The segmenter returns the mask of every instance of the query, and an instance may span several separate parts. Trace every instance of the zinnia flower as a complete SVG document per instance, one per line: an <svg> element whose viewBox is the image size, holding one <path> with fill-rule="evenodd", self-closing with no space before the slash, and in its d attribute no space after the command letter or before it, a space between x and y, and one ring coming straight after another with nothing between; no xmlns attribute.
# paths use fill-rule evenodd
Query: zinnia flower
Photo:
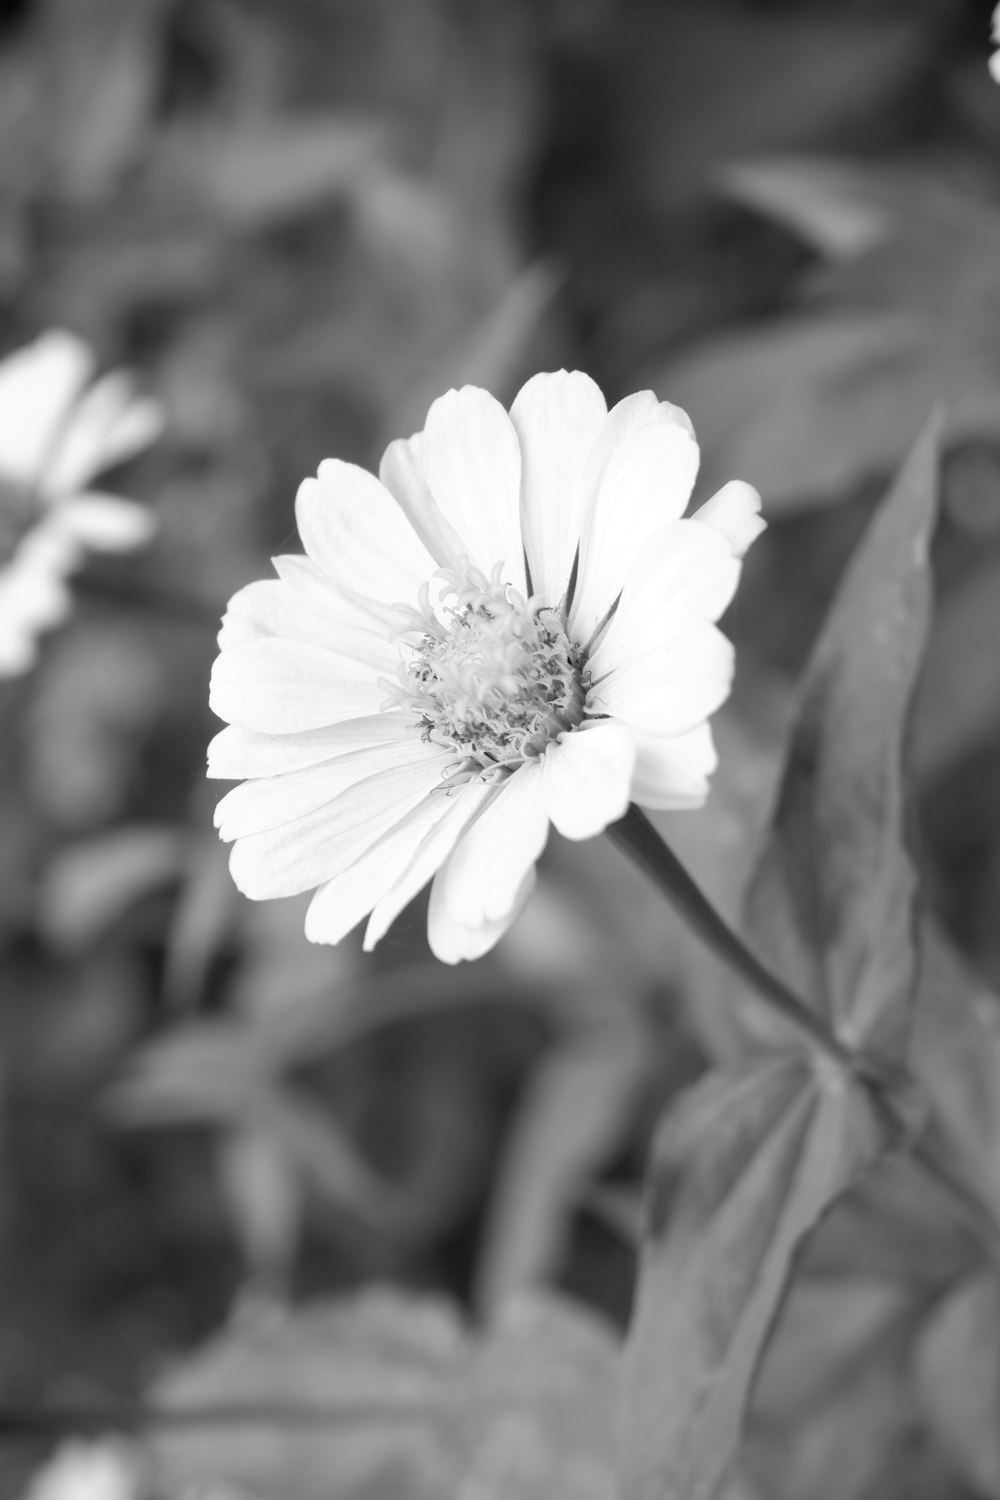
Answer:
<svg viewBox="0 0 1000 1500"><path fill-rule="evenodd" d="M35 659L37 634L64 619L71 605L65 578L87 550L126 551L148 540L154 527L150 514L133 503L89 488L91 480L102 471L130 457L153 440L161 428L160 410L153 401L135 396L130 378L121 372L106 375L86 390L93 368L93 356L82 342L67 332L51 331L0 363L0 677L25 671Z"/></svg>
<svg viewBox="0 0 1000 1500"><path fill-rule="evenodd" d="M994 10L992 19L991 38L994 47L1000 49L1000 6L998 4ZM990 74L996 82L1000 83L1000 50L996 50L991 56L988 63Z"/></svg>
<svg viewBox="0 0 1000 1500"><path fill-rule="evenodd" d="M690 519L683 519L699 456L690 422L681 410L641 391L608 411L598 386L584 374L561 372L531 378L507 412L488 392L469 386L436 400L421 434L389 444L377 479L355 465L328 459L297 493L297 520L306 555L275 558L278 579L253 583L235 595L224 618L210 704L228 724L209 747L209 774L245 782L222 798L215 814L238 888L256 900L317 889L306 916L307 937L336 943L370 911L364 946L371 947L430 878L429 942L446 962L479 956L507 929L528 896L550 823L569 839L589 838L623 815L631 799L650 808L695 807L704 801L715 759L708 718L729 693L733 652L715 624L738 584L741 554L762 527L757 494L745 483L728 483Z"/></svg>

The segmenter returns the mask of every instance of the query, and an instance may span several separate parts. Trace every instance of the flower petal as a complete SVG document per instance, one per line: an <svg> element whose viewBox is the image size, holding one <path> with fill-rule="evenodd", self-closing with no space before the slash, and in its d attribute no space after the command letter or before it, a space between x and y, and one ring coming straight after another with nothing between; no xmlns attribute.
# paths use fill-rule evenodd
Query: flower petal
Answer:
<svg viewBox="0 0 1000 1500"><path fill-rule="evenodd" d="M652 650L639 654L592 687L587 698L587 713L604 714L654 734L673 735L687 731L711 715L728 696L733 672L733 646L713 624L695 621Z"/></svg>
<svg viewBox="0 0 1000 1500"><path fill-rule="evenodd" d="M523 593L526 588L522 542L519 523L520 451L516 434L506 410L487 392L470 385L447 393L432 404L422 437L421 454L427 483L440 510L457 533L473 563L489 576L496 563L504 563L503 579Z"/></svg>
<svg viewBox="0 0 1000 1500"><path fill-rule="evenodd" d="M618 607L589 656L591 676L596 679L645 652L673 638L692 618L715 622L729 604L739 580L740 566L723 532L692 519L670 522L652 535L626 575Z"/></svg>
<svg viewBox="0 0 1000 1500"><path fill-rule="evenodd" d="M310 596L281 579L255 582L238 591L229 601L219 636L219 647L226 648L246 642L274 637L315 644L364 663L376 673L393 677L400 661L398 648L391 643L385 626L381 632L336 615L337 593L331 584L328 597L320 589Z"/></svg>
<svg viewBox="0 0 1000 1500"><path fill-rule="evenodd" d="M640 392L617 404L606 417L588 459L594 498L582 530L578 579L569 619L575 639L584 645L619 594L629 567L652 533L671 520L680 518L688 502L698 466L698 450L689 420L681 408L658 402L651 392Z"/></svg>
<svg viewBox="0 0 1000 1500"><path fill-rule="evenodd" d="M435 789L352 865L317 891L306 917L306 936L313 942L336 943L399 883L400 871L407 868L425 845L440 851L439 864L453 845L463 825L453 816L453 804L441 789ZM430 876L431 870L419 881L422 886ZM372 946L366 933L365 948Z"/></svg>
<svg viewBox="0 0 1000 1500"><path fill-rule="evenodd" d="M94 358L84 342L64 331L52 331L0 361L0 474L6 479L31 485L39 479L47 462L51 459L68 414L91 373Z"/></svg>
<svg viewBox="0 0 1000 1500"><path fill-rule="evenodd" d="M581 372L538 373L524 385L511 406L510 418L519 439L521 454L521 525L531 578L531 591L548 604L558 605L565 595L579 542L587 492L588 457L608 409L597 383Z"/></svg>
<svg viewBox="0 0 1000 1500"><path fill-rule="evenodd" d="M730 481L704 503L694 514L693 519L713 527L725 536L735 556L741 558L755 539L766 529L766 522L761 514L761 499L759 493L750 485L742 481Z"/></svg>
<svg viewBox="0 0 1000 1500"><path fill-rule="evenodd" d="M93 491L74 498L51 512L53 522L77 543L89 549L110 552L127 552L148 542L157 530L157 518L151 511L130 501L114 496Z"/></svg>
<svg viewBox="0 0 1000 1500"><path fill-rule="evenodd" d="M417 743L412 763L390 771L382 772L352 786L324 806L283 826L236 840L229 867L237 887L252 900L296 894L328 882L352 864L441 783L446 767L454 761L453 753L435 752L429 745Z"/></svg>
<svg viewBox="0 0 1000 1500"><path fill-rule="evenodd" d="M221 652L213 667L209 700L212 711L225 721L268 734L285 734L314 729L378 712L387 694L370 667L308 643L271 638L234 645Z"/></svg>
<svg viewBox="0 0 1000 1500"><path fill-rule="evenodd" d="M399 439L389 444L381 460L379 476L381 482L397 501L414 530L438 565L458 571L468 547L437 505L426 480L422 460L423 433L407 439Z"/></svg>
<svg viewBox="0 0 1000 1500"><path fill-rule="evenodd" d="M364 937L364 951L371 951L399 914L435 874L454 847L468 825L487 801L498 793L494 786L480 781L469 783L448 794L448 805L441 818L426 834L408 864L381 896L374 907Z"/></svg>
<svg viewBox="0 0 1000 1500"><path fill-rule="evenodd" d="M154 441L160 434L164 425L162 412L156 401L136 396L132 377L120 370L105 375L83 394L77 403L44 471L42 483L50 493L67 493L86 486L96 475L133 456Z"/></svg>
<svg viewBox="0 0 1000 1500"><path fill-rule="evenodd" d="M220 731L208 745L208 775L213 778L231 780L272 776L305 768L342 754L412 737L414 729L401 712L386 712L350 720L308 731L284 735L267 734L231 725Z"/></svg>
<svg viewBox="0 0 1000 1500"><path fill-rule="evenodd" d="M530 866L518 887L509 910L498 918L481 921L472 925L461 922L448 910L444 897L444 870L439 871L432 884L428 913L428 937L431 950L440 961L453 964L463 960L476 960L489 951L510 928L523 909L534 888L536 881L535 866Z"/></svg>
<svg viewBox="0 0 1000 1500"><path fill-rule="evenodd" d="M226 842L279 827L306 815L327 804L355 785L381 773L411 764L426 753L418 731L412 730L406 738L352 751L309 767L268 777L248 780L224 795L215 808L214 822L222 839Z"/></svg>
<svg viewBox="0 0 1000 1500"><path fill-rule="evenodd" d="M587 722L548 746L542 758L542 789L546 814L564 838L576 840L590 838L624 815L628 807L636 749L634 733L625 725L611 720Z"/></svg>
<svg viewBox="0 0 1000 1500"><path fill-rule="evenodd" d="M695 808L703 805L710 791L709 780L718 763L711 728L705 721L688 731L674 736L663 736L637 732L637 754L632 790L632 799L644 807L658 810Z"/></svg>
<svg viewBox="0 0 1000 1500"><path fill-rule="evenodd" d="M320 466L317 479L306 479L299 488L296 505L298 527L306 552L336 584L386 604L415 601L419 585L431 577L437 566L391 495L373 475L355 465L328 458Z"/></svg>
<svg viewBox="0 0 1000 1500"><path fill-rule="evenodd" d="M526 873L538 858L547 838L548 820L544 804L541 763L537 759L520 765L465 833L435 879L440 883L439 897L449 918L464 928L475 929L508 916Z"/></svg>

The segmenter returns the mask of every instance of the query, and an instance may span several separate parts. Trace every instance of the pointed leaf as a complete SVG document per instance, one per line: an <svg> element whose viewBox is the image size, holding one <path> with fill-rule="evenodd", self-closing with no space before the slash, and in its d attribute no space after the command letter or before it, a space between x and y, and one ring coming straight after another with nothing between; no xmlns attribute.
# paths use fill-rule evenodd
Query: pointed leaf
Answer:
<svg viewBox="0 0 1000 1500"><path fill-rule="evenodd" d="M820 1010L844 1039L897 1062L904 1044L915 975L913 928L914 877L904 844L904 743L912 693L923 650L929 612L928 550L937 490L937 423L930 423L914 447L849 566L805 673L774 822L750 886L746 924L757 947L795 991Z"/></svg>
<svg viewBox="0 0 1000 1500"><path fill-rule="evenodd" d="M660 1130L647 1180L647 1219L636 1303L625 1356L620 1405L622 1481L626 1500L712 1500L720 1494L737 1443L750 1385L800 1241L834 1197L879 1154L884 1141L865 1098L841 1077L815 1073L805 1057L775 1055L760 1061L742 1076L713 1072L685 1096Z"/></svg>

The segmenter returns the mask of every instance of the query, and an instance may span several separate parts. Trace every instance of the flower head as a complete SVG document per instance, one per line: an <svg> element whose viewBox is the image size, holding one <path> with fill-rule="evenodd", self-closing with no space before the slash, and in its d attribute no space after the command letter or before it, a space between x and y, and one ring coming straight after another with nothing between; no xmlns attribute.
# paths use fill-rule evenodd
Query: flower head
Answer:
<svg viewBox="0 0 1000 1500"><path fill-rule="evenodd" d="M991 40L994 47L1000 49L1000 4L998 4L993 11L991 30ZM995 82L1000 83L1000 50L996 50L992 54L988 61L989 71Z"/></svg>
<svg viewBox="0 0 1000 1500"><path fill-rule="evenodd" d="M336 942L370 912L364 945L370 948L419 889L431 878L430 947L447 962L481 955L507 929L528 896L550 823L569 839L587 839L624 814L631 799L651 808L698 807L716 761L708 720L730 690L732 648L715 623L736 590L742 554L763 525L755 491L735 481L684 520L699 460L692 428L684 412L644 391L608 410L596 384L582 373L562 371L530 379L507 412L487 392L468 386L433 403L423 433L388 446L378 479L353 465L330 459L298 491L297 518L306 556L275 558L278 579L250 584L229 602L213 674L211 705L228 724L209 747L209 774L244 781L217 805L221 837L235 842L230 865L238 888L256 900L315 889L305 929L313 941Z"/></svg>
<svg viewBox="0 0 1000 1500"><path fill-rule="evenodd" d="M91 481L102 471L130 457L153 440L162 426L158 406L135 395L129 378L121 373L109 373L88 388L94 360L84 343L68 333L53 330L0 362L0 678L26 670L34 660L37 634L62 620L70 608L65 579L87 549L127 551L150 538L152 519L139 505L90 489Z"/></svg>

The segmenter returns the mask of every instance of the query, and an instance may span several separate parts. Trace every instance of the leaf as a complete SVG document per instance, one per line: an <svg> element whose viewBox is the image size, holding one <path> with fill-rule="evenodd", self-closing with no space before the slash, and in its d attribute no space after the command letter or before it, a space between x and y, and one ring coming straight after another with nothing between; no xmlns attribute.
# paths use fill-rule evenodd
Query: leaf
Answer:
<svg viewBox="0 0 1000 1500"><path fill-rule="evenodd" d="M94 942L142 898L177 881L184 873L188 859L188 840L184 832L164 825L132 825L95 838L84 840L60 852L50 864L40 893L41 919L47 938L58 947L73 949Z"/></svg>
<svg viewBox="0 0 1000 1500"><path fill-rule="evenodd" d="M727 192L797 230L830 258L826 266L809 274L802 289L813 297L803 311L711 340L671 363L656 379L659 388L690 409L703 442L706 485L739 474L760 488L769 515L838 500L860 481L889 471L910 433L934 403L943 402L946 440L995 439L1000 431L1000 341L981 316L1000 293L996 248L1000 240L1000 216L994 207L929 170L877 169L862 163L805 158L740 162L720 175Z"/></svg>
<svg viewBox="0 0 1000 1500"><path fill-rule="evenodd" d="M484 1249L478 1266L476 1304L489 1313L515 1293L554 1274L567 1240L570 1218L591 1178L620 1143L631 1116L648 1055L644 1030L625 1007L611 1023L574 1027L540 1063L525 1088L505 1146L498 1182L483 1233Z"/></svg>
<svg viewBox="0 0 1000 1500"><path fill-rule="evenodd" d="M263 1408L259 1421L160 1429L152 1440L160 1468L171 1483L229 1483L287 1500L326 1500L390 1493L400 1500L439 1500L442 1495L477 1492L540 1500L591 1500L610 1491L611 1393L618 1350L604 1325L572 1304L553 1298L522 1298L510 1305L482 1339L467 1334L448 1303L373 1290L350 1300L314 1304L284 1318L238 1324L158 1383L153 1396L169 1410L253 1406Z"/></svg>
<svg viewBox="0 0 1000 1500"><path fill-rule="evenodd" d="M738 1075L714 1072L684 1095L657 1135L647 1179L647 1216L636 1303L625 1354L620 1403L622 1484L626 1500L711 1500L720 1494L736 1444L748 1391L798 1244L834 1197L877 1156L886 1143L865 1098L841 1077L815 1072L804 1057L772 1055Z"/></svg>
<svg viewBox="0 0 1000 1500"><path fill-rule="evenodd" d="M842 1039L896 1064L902 1056L915 980L914 877L905 847L904 745L911 698L924 647L930 607L928 552L937 492L937 426L932 421L914 446L849 566L804 674L774 821L750 884L746 918L750 938L792 988L820 1011Z"/></svg>
<svg viewBox="0 0 1000 1500"><path fill-rule="evenodd" d="M936 1311L919 1347L917 1365L918 1389L926 1415L960 1472L980 1496L1000 1497L1000 1290L993 1275L980 1275L960 1285Z"/></svg>

